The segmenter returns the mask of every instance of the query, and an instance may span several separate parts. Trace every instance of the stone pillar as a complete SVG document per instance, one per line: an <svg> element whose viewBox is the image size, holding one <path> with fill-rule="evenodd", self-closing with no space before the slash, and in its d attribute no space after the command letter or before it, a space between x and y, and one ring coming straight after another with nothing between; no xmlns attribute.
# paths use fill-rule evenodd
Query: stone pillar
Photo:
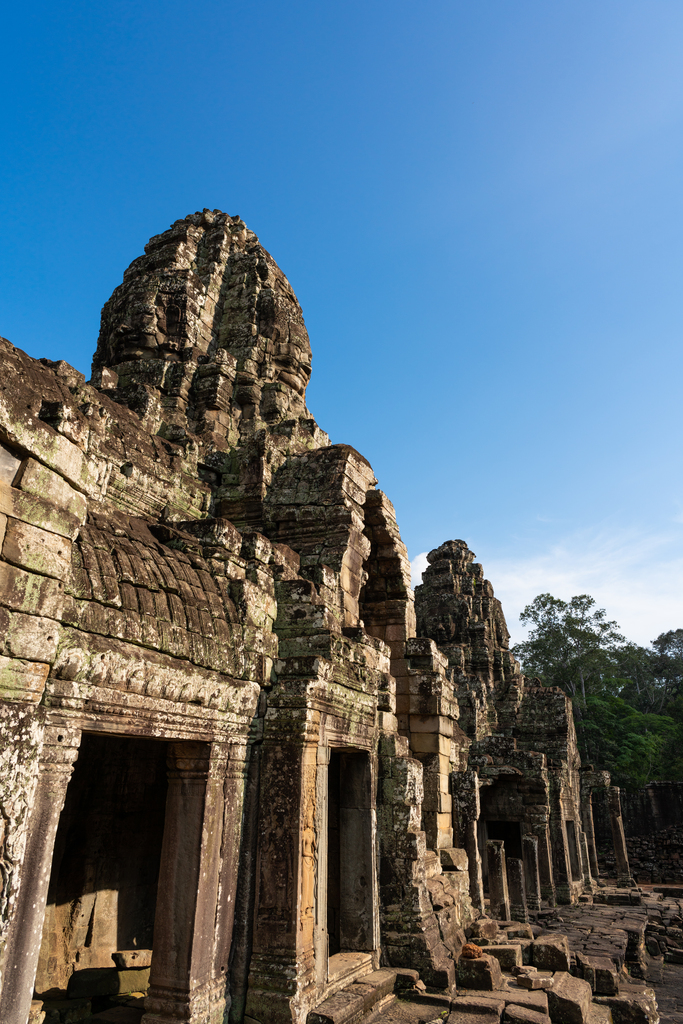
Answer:
<svg viewBox="0 0 683 1024"><path fill-rule="evenodd" d="M439 650L435 642L425 638L410 638L405 645L405 655L408 667L409 694L408 703L409 740L412 756L421 761L424 769L424 796L422 808L422 823L429 848L435 850L452 848L454 843L452 812L452 798L449 790L448 779L454 757L453 744L462 742L463 735L454 719L458 714L458 706L453 697L453 684L447 674L448 660Z"/></svg>
<svg viewBox="0 0 683 1024"><path fill-rule="evenodd" d="M610 817L616 864L617 884L623 886L630 886L634 884L631 877L626 846L620 802L620 787L610 786L608 792Z"/></svg>
<svg viewBox="0 0 683 1024"><path fill-rule="evenodd" d="M27 832L26 848L20 870L20 883L8 932L3 986L0 996L0 1020L5 1024L26 1024L30 1012L40 948L55 837L69 782L80 743L80 731L68 726L48 726L45 731L37 781Z"/></svg>
<svg viewBox="0 0 683 1024"><path fill-rule="evenodd" d="M454 803L453 810L454 827L457 834L457 846L466 850L468 858L469 874L469 890L473 907L483 913L484 909L484 897L481 859L477 838L477 824L480 813L479 779L476 771L469 769L463 772L453 772L450 777Z"/></svg>
<svg viewBox="0 0 683 1024"><path fill-rule="evenodd" d="M317 992L315 955L316 863L320 854L318 843L327 839L316 834L317 771L320 716L318 710L278 708L278 714L266 720L262 758L253 942L245 1015L270 1024L290 1024L297 1013L303 1019L314 1004Z"/></svg>
<svg viewBox="0 0 683 1024"><path fill-rule="evenodd" d="M231 956L231 944L243 942L249 948L251 937L251 914L248 921L239 920L236 926L240 861L244 844L243 835L246 830L246 848L253 850L249 829L253 808L247 805L246 794L251 746L244 737L227 745L227 765L223 760L223 752L217 743L213 746L212 757L217 783L220 778L220 771L224 764L224 795L222 835L231 839L222 842L219 889L215 915L216 920L211 993L212 1012L218 1012L225 1003L229 960L231 963L231 971L238 972L239 950L237 956ZM253 895L253 889L242 875L242 883L248 894ZM233 1001L236 994L231 983L230 991Z"/></svg>
<svg viewBox="0 0 683 1024"><path fill-rule="evenodd" d="M503 840L487 840L486 846L487 850L488 877L490 904L490 916L497 920L510 920L510 903L508 893L506 863L504 844Z"/></svg>
<svg viewBox="0 0 683 1024"><path fill-rule="evenodd" d="M538 846L539 872L542 898L553 908L556 904L556 895L553 872L549 829L548 824L538 832Z"/></svg>
<svg viewBox="0 0 683 1024"><path fill-rule="evenodd" d="M599 871L592 806L592 791L589 785L583 785L581 793L581 815L584 833L586 838L588 858L591 876L596 880L599 876Z"/></svg>
<svg viewBox="0 0 683 1024"><path fill-rule="evenodd" d="M570 904L572 900L572 889L571 872L562 801L562 791L564 778L562 770L549 770L550 791L550 840L552 859L552 869L556 900L560 904Z"/></svg>
<svg viewBox="0 0 683 1024"><path fill-rule="evenodd" d="M510 899L510 912L512 920L528 923L529 918L525 887L523 860L518 858L509 858L507 862L507 877Z"/></svg>
<svg viewBox="0 0 683 1024"><path fill-rule="evenodd" d="M185 1024L201 1024L222 1018L227 962L222 963L223 973L217 983L213 976L213 958L216 945L216 914L219 892L227 751L223 745L193 742L169 743L168 766L168 789L158 888L149 994L145 1002L144 1024L168 1024L181 1021Z"/></svg>
<svg viewBox="0 0 683 1024"><path fill-rule="evenodd" d="M539 872L539 844L537 835L527 834L522 839L525 886L527 909L537 911L541 909L541 888Z"/></svg>
<svg viewBox="0 0 683 1024"><path fill-rule="evenodd" d="M231 1000L229 1021L233 1024L241 1024L243 1019L248 985L249 962L253 938L253 913L256 876L257 841L260 783L262 733L254 739L250 738L246 756L248 766L245 779L243 819L239 855L240 860L234 913L235 923L232 938L234 948L230 968L230 990ZM259 719L261 730L263 720Z"/></svg>
<svg viewBox="0 0 683 1024"><path fill-rule="evenodd" d="M590 869L590 858L586 833L582 830L579 834L580 849L584 884L588 891L593 892L594 884Z"/></svg>

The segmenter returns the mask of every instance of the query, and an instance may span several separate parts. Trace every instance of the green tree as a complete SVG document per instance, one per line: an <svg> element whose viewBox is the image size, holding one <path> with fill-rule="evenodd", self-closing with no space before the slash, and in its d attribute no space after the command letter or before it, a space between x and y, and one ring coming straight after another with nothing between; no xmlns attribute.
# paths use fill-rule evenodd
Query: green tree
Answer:
<svg viewBox="0 0 683 1024"><path fill-rule="evenodd" d="M566 602L547 594L541 594L525 607L520 617L522 624L532 624L527 640L515 646L513 652L521 661L526 674L539 676L546 685L559 685L574 701L579 718L585 710L588 694L601 688L603 679L614 674L616 652L626 643L615 622L607 619L605 609L597 609L595 600L588 595L578 595Z"/></svg>
<svg viewBox="0 0 683 1024"><path fill-rule="evenodd" d="M631 788L642 786L652 779L683 779L683 629L661 633L648 649L626 641L616 622L609 620L590 595L578 595L566 602L543 593L522 611L521 622L531 626L527 640L512 648L527 675L538 676L543 684L558 686L571 697L581 757L611 772L615 783Z"/></svg>

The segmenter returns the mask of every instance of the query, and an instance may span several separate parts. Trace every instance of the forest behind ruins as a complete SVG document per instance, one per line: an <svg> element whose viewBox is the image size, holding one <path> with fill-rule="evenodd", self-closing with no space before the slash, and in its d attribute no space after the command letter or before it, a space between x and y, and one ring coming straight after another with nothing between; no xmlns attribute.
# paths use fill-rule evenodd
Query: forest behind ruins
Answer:
<svg viewBox="0 0 683 1024"><path fill-rule="evenodd" d="M647 648L626 640L615 621L607 620L605 609L597 609L595 600L587 594L575 596L566 602L547 594L538 595L523 611L519 620L530 628L527 639L512 649L527 676L537 676L545 686L558 686L572 698L581 759L611 773L614 784L633 790L655 780L683 781L683 629L670 630L657 636Z"/></svg>

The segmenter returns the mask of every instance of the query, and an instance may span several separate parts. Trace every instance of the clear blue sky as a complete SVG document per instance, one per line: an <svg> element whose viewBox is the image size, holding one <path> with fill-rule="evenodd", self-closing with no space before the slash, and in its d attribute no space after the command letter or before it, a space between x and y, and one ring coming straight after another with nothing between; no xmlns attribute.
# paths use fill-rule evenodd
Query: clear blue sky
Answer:
<svg viewBox="0 0 683 1024"><path fill-rule="evenodd" d="M308 406L333 440L351 443L366 455L394 504L412 558L453 536L467 539L504 601L513 635L520 636L516 613L539 592L592 593L633 639L645 643L663 629L683 627L683 488L680 469L683 300L683 4L678 0L448 0L444 2L225 2L158 0L38 3L5 10L3 62L0 333L33 355L63 358L88 373L101 307L147 239L188 213L207 206L241 214L288 275L303 307L315 356Z"/></svg>

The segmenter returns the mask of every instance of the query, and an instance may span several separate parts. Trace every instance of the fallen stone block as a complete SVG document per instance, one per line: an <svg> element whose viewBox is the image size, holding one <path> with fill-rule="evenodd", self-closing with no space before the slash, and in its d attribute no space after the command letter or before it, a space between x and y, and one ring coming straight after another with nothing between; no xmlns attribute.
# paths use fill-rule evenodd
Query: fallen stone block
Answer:
<svg viewBox="0 0 683 1024"><path fill-rule="evenodd" d="M505 1007L504 1016L504 1024L551 1024L551 1019L548 1015L518 1004L509 1004Z"/></svg>
<svg viewBox="0 0 683 1024"><path fill-rule="evenodd" d="M150 968L120 970L114 967L111 968L90 968L74 972L68 981L67 995L69 999L95 998L99 996L111 996L135 992L147 992L149 986Z"/></svg>
<svg viewBox="0 0 683 1024"><path fill-rule="evenodd" d="M510 971L515 967L522 966L522 951L520 945L507 945L499 944L497 945L487 945L486 950L488 955L495 957L498 960L503 971Z"/></svg>
<svg viewBox="0 0 683 1024"><path fill-rule="evenodd" d="M472 1013L455 1010L451 1012L446 1021L446 1024L499 1024L501 1018L492 1013Z"/></svg>
<svg viewBox="0 0 683 1024"><path fill-rule="evenodd" d="M419 980L419 971L403 968L393 969L395 976L395 990L400 991L413 988Z"/></svg>
<svg viewBox="0 0 683 1024"><path fill-rule="evenodd" d="M557 972L553 979L553 986L547 991L549 1012L553 1024L587 1024L592 993L590 985L584 980L576 978L565 972Z"/></svg>
<svg viewBox="0 0 683 1024"><path fill-rule="evenodd" d="M594 1002L590 1005L589 1016L589 1024L614 1024L611 1011L609 1007L599 1005Z"/></svg>
<svg viewBox="0 0 683 1024"><path fill-rule="evenodd" d="M497 959L486 954L476 959L468 959L461 957L457 963L457 983L462 988L493 991L501 988L503 984L503 979L500 965Z"/></svg>
<svg viewBox="0 0 683 1024"><path fill-rule="evenodd" d="M532 959L533 965L545 970L567 972L570 968L570 955L567 937L561 933L551 935L544 935L536 939L532 944Z"/></svg>
<svg viewBox="0 0 683 1024"><path fill-rule="evenodd" d="M364 1001L362 995L349 993L345 991L341 991L330 997L309 1013L307 1017L307 1024L354 1024L361 1019L364 1014Z"/></svg>
<svg viewBox="0 0 683 1024"><path fill-rule="evenodd" d="M78 1022L89 1020L91 1015L91 999L79 998L58 1000L44 1000L42 1006L45 1024L78 1024Z"/></svg>
<svg viewBox="0 0 683 1024"><path fill-rule="evenodd" d="M517 977L517 985L521 988L531 991L540 990L544 990L552 987L553 983L552 977L545 977L537 975L521 975Z"/></svg>
<svg viewBox="0 0 683 1024"><path fill-rule="evenodd" d="M618 972L613 962L609 958L585 956L577 953L577 961L582 969L583 977L591 986L593 993L603 995L617 995L619 990Z"/></svg>
<svg viewBox="0 0 683 1024"><path fill-rule="evenodd" d="M112 954L112 958L117 968L122 970L132 968L145 968L151 966L152 956L152 949L134 949L132 950L121 950Z"/></svg>
<svg viewBox="0 0 683 1024"><path fill-rule="evenodd" d="M614 1024L659 1024L659 1014L653 989L645 989L642 995L595 996L595 1003L608 1007L611 1011Z"/></svg>
<svg viewBox="0 0 683 1024"><path fill-rule="evenodd" d="M394 987L395 977L393 972L388 970L378 970L362 977L347 987L346 991L352 994L360 995L363 999L364 1013L376 1010L394 999Z"/></svg>
<svg viewBox="0 0 683 1024"><path fill-rule="evenodd" d="M499 927L497 922L489 918L481 918L471 924L471 930L472 936L475 940L479 937L494 938L498 935Z"/></svg>
<svg viewBox="0 0 683 1024"><path fill-rule="evenodd" d="M462 871L466 872L468 869L468 857L465 849L447 848L439 851L441 865L443 870L448 871Z"/></svg>
<svg viewBox="0 0 683 1024"><path fill-rule="evenodd" d="M544 1014L548 1014L548 1000L546 990L526 990L522 987L518 987L515 983L508 982L505 991L505 998L506 1004L511 1004L520 1005ZM546 980L552 981L552 978Z"/></svg>
<svg viewBox="0 0 683 1024"><path fill-rule="evenodd" d="M470 1014L479 1013L490 1015L494 1015L499 1021L505 1007L505 1000L501 998L490 997L464 996L457 996L452 1005L453 1011Z"/></svg>
<svg viewBox="0 0 683 1024"><path fill-rule="evenodd" d="M45 1020L46 1015L44 1010L42 1001L38 1000L32 1000L28 1018L27 1024L42 1024ZM2 468L2 451L0 448L0 471ZM18 465L18 460L15 460Z"/></svg>

